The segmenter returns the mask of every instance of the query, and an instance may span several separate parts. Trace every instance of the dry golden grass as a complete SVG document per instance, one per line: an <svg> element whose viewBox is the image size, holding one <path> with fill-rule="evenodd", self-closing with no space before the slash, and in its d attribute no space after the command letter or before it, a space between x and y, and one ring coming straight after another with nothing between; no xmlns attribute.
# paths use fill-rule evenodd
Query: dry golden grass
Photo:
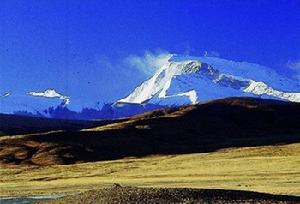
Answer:
<svg viewBox="0 0 300 204"><path fill-rule="evenodd" d="M114 183L119 183L125 185L144 187L182 187L205 188L232 189L247 190L277 194L300 195L300 143L287 145L226 149L217 152L167 156L153 156L142 158L127 158L119 160L69 165L59 165L43 167L9 166L0 166L0 195L5 196L62 193L67 192L79 192L87 190L110 186Z"/></svg>

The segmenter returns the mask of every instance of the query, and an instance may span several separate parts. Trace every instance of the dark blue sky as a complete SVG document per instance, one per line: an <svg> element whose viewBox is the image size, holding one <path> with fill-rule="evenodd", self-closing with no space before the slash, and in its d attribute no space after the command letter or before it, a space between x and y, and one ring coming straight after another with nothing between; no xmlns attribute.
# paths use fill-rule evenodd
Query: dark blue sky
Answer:
<svg viewBox="0 0 300 204"><path fill-rule="evenodd" d="M287 62L298 62L300 58L300 0L209 0L205 1L193 0L112 0L108 1L94 0L0 0L0 91L10 90L19 94L34 90L43 90L47 88L56 88L67 94L71 95L84 105L86 100L97 100L104 101L105 97L113 100L133 88L144 78L134 72L138 72L120 64L122 60L130 55L143 55L145 51L157 52L159 50L182 54L188 54L198 56L203 55L204 51L217 52L223 58L235 60L252 62L268 66L280 72L287 72ZM127 83L125 90L119 87L119 83ZM128 80L131 75L133 80Z"/></svg>

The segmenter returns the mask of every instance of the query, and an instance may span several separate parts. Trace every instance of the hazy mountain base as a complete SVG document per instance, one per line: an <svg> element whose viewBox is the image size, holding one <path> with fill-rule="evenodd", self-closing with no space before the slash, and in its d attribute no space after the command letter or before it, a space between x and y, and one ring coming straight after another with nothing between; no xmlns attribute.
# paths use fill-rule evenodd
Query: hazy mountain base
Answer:
<svg viewBox="0 0 300 204"><path fill-rule="evenodd" d="M84 108L80 111L76 111L70 110L66 105L61 105L54 107L52 106L42 111L29 112L27 111L15 111L14 114L17 115L35 117L50 118L57 119L80 120L110 120L120 118L133 116L142 113L155 110L156 109L163 108L172 107L172 105L165 106L153 104L130 104L122 103L116 104L110 103L112 104L104 104L101 108L95 109L97 108Z"/></svg>

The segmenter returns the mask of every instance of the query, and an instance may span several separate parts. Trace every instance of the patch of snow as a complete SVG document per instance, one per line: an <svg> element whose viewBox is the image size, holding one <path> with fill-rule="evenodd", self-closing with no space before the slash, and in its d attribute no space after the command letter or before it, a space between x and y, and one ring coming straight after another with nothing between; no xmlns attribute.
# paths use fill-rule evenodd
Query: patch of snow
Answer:
<svg viewBox="0 0 300 204"><path fill-rule="evenodd" d="M183 93L178 94L178 96L185 96L189 97L190 100L192 104L196 104L197 102L197 92L195 90L191 90L191 91Z"/></svg>

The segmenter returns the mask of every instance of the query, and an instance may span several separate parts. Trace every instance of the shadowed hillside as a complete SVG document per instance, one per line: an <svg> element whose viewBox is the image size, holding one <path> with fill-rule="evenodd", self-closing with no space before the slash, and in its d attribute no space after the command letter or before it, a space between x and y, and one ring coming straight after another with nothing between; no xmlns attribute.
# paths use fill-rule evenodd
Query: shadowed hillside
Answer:
<svg viewBox="0 0 300 204"><path fill-rule="evenodd" d="M73 163L116 159L133 156L137 157L156 154L178 154L208 152L229 147L258 146L264 145L294 143L300 141L300 104L277 101L248 98L229 98L210 102L203 104L183 107L176 109L165 109L147 113L125 120L106 125L86 129L69 131L69 130L39 134L14 137L5 137L0 140L0 159L1 163L46 165L57 164L69 164Z"/></svg>
<svg viewBox="0 0 300 204"><path fill-rule="evenodd" d="M99 121L77 120L71 120L57 119L47 118L33 117L16 115L6 114L0 114L0 136L10 135L25 134L39 133L58 130L73 131L79 130L83 128L89 128L114 122L119 120L112 121L106 120Z"/></svg>

